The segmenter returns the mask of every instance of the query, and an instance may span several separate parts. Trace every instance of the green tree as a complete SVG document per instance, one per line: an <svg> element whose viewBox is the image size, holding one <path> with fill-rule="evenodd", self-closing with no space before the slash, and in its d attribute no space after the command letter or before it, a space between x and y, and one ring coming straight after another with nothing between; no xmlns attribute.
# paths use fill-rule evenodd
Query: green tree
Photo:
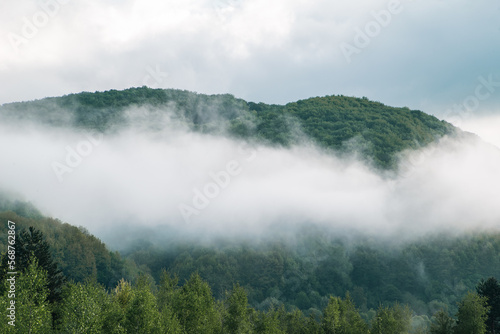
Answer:
<svg viewBox="0 0 500 334"><path fill-rule="evenodd" d="M444 310L443 309L439 311L433 316L433 320L431 324L430 331L431 334L453 334L454 330L455 322L448 314L449 313Z"/></svg>
<svg viewBox="0 0 500 334"><path fill-rule="evenodd" d="M147 333L162 333L160 315L157 307L156 298L151 291L151 287L146 277L145 276L141 276L138 281L137 286L133 290L132 297L129 303L126 312L125 329L126 327L128 333L146 334Z"/></svg>
<svg viewBox="0 0 500 334"><path fill-rule="evenodd" d="M224 322L224 328L227 333L232 333L236 334L243 333L251 333L251 326L249 316L249 311L247 295L245 290L237 284L233 288L226 301L227 316Z"/></svg>
<svg viewBox="0 0 500 334"><path fill-rule="evenodd" d="M84 334L89 333L101 333L104 321L104 315L106 307L110 304L108 295L104 289L96 283L92 282L70 284L65 288L63 292L60 316L61 323L60 328L64 333L80 333Z"/></svg>
<svg viewBox="0 0 500 334"><path fill-rule="evenodd" d="M12 300L15 302L14 296L9 297L8 295L12 292L8 292L10 288L10 281L5 280L1 283L3 283L3 292L0 296L0 309L4 312L6 316L0 322L0 333L16 333L16 329L15 325L16 321L16 306L14 303L13 307L10 302Z"/></svg>
<svg viewBox="0 0 500 334"><path fill-rule="evenodd" d="M486 280L487 281L481 280L476 289L477 293L481 296L487 298L487 304L489 307L488 318L486 322L488 330L492 333L495 333L497 329L500 329L500 284L496 278L491 277Z"/></svg>
<svg viewBox="0 0 500 334"><path fill-rule="evenodd" d="M173 304L174 295L178 289L178 276L172 276L163 268L160 278L160 282L158 288L157 301L160 312L164 307L170 306L171 308Z"/></svg>
<svg viewBox="0 0 500 334"><path fill-rule="evenodd" d="M112 294L110 303L103 314L104 320L103 329L103 333L110 334L119 334L126 333L125 322L125 318L126 312L134 296L134 293L132 287L128 281L121 279L118 283Z"/></svg>
<svg viewBox="0 0 500 334"><path fill-rule="evenodd" d="M321 329L321 325L314 317L312 313L308 318L306 324L306 329L305 333L310 334L323 334L322 327Z"/></svg>
<svg viewBox="0 0 500 334"><path fill-rule="evenodd" d="M216 309L216 304L208 284L202 280L198 273L194 273L179 291L175 295L173 306L174 312L187 333L208 333L206 334L218 333L221 331L222 323L220 316Z"/></svg>
<svg viewBox="0 0 500 334"><path fill-rule="evenodd" d="M256 313L254 322L255 324L255 333L260 334L284 334L284 331L281 329L279 317L279 313L273 308L272 308L266 312L261 311Z"/></svg>
<svg viewBox="0 0 500 334"><path fill-rule="evenodd" d="M38 262L36 257L32 256L28 265L25 271L21 273L16 283L16 328L18 333L42 334L51 332L52 324L51 312L48 300L49 291L47 285L47 274L45 270L38 266Z"/></svg>
<svg viewBox="0 0 500 334"><path fill-rule="evenodd" d="M340 304L341 302L339 297L330 297L327 307L323 310L323 317L321 322L323 331L326 334L333 334L337 333L340 329Z"/></svg>
<svg viewBox="0 0 500 334"><path fill-rule="evenodd" d="M401 306L400 304L396 304L392 307L385 307L381 306L378 310L376 315L372 323L372 328L370 332L372 334L405 334L409 332L411 323L411 311L408 306Z"/></svg>
<svg viewBox="0 0 500 334"><path fill-rule="evenodd" d="M339 333L348 334L357 334L368 333L368 326L361 317L352 300L348 292L344 300L338 297L331 297L328 304L323 313L322 323L322 327L325 334L335 334Z"/></svg>
<svg viewBox="0 0 500 334"><path fill-rule="evenodd" d="M457 320L457 325L455 328L455 334L484 334L487 330L486 323L489 308L487 305L487 297L482 297L475 293L469 292L458 305Z"/></svg>
<svg viewBox="0 0 500 334"><path fill-rule="evenodd" d="M303 314L300 310L296 309L290 312L286 312L283 305L280 309L281 326L287 334L305 334L316 333L308 328L308 320Z"/></svg>
<svg viewBox="0 0 500 334"><path fill-rule="evenodd" d="M165 333L170 334L180 334L183 330L178 318L173 309L173 304L175 295L178 290L178 276L171 276L167 271L163 269L160 279L160 283L158 287L157 302L158 308L161 316L162 326Z"/></svg>
<svg viewBox="0 0 500 334"><path fill-rule="evenodd" d="M33 256L37 259L38 266L44 269L47 275L47 281L49 292L48 300L52 303L60 300L61 289L65 280L64 276L58 267L58 265L52 258L48 242L44 240L43 233L32 226L30 226L28 230L22 229L16 239L16 270L22 272L30 265ZM6 253L2 260L2 269L0 273L0 279L4 279L7 265L7 255Z"/></svg>
<svg viewBox="0 0 500 334"><path fill-rule="evenodd" d="M179 334L183 333L183 329L175 313L170 305L168 305L162 309L160 313L161 323L162 328L164 334Z"/></svg>

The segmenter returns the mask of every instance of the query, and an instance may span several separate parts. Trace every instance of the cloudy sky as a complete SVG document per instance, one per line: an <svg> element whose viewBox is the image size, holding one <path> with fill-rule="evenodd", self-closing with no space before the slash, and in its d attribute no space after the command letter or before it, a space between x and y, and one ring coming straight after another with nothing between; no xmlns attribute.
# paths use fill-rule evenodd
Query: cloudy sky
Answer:
<svg viewBox="0 0 500 334"><path fill-rule="evenodd" d="M62 95L73 92L118 89L145 85L153 87L186 89L203 93L231 93L238 97L257 102L284 103L308 97L336 94L363 96L395 106L406 106L439 115L466 101L475 113L495 111L500 106L500 3L496 0L458 0L453 2L438 0L360 0L348 1L316 0L120 0L20 0L0 3L0 103ZM484 81L491 83L487 87L477 88ZM472 99L478 90L482 99Z"/></svg>

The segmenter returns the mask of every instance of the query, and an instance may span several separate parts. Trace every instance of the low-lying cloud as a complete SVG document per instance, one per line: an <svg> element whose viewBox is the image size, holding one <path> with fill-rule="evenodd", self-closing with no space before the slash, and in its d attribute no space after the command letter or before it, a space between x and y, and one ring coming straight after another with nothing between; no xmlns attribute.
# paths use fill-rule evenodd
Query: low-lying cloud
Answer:
<svg viewBox="0 0 500 334"><path fill-rule="evenodd" d="M0 184L2 189L19 193L47 214L75 225L82 225L106 241L106 234L123 226L152 228L165 225L177 230L219 235L260 235L276 224L284 226L306 223L328 226L337 231L355 231L374 235L393 236L403 239L438 231L498 230L500 226L500 173L500 149L472 137L458 139L445 137L435 144L416 152L408 152L402 161L399 173L377 171L355 157L341 158L309 144L290 148L277 148L194 132L181 128L174 129L166 117L164 131L148 132L143 129L131 128L103 136L82 131L7 123L0 126L0 150L2 157Z"/></svg>

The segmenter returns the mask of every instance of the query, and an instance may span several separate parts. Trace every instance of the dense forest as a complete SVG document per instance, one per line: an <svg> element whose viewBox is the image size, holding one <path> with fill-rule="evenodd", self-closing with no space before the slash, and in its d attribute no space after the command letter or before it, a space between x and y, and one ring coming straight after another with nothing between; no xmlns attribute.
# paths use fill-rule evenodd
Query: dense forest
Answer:
<svg viewBox="0 0 500 334"><path fill-rule="evenodd" d="M50 246L51 254L66 278L75 281L82 282L86 279L92 279L108 288L113 288L121 278L130 279L138 274L135 263L123 259L119 253L108 250L105 244L82 227L76 227L58 220L41 216L38 211L30 205L20 201L12 202L0 199L0 221L5 222L0 229L0 252L5 253L7 249L8 232L7 221L15 221L18 227L27 229L31 226L43 233L45 239ZM8 212L2 209L13 206Z"/></svg>
<svg viewBox="0 0 500 334"><path fill-rule="evenodd" d="M4 207L10 210L0 213L1 221L15 221L19 240L34 240L26 237L38 231L50 252L50 256L64 279L60 283L60 298L52 302L49 297L51 292L48 276L44 284L46 293L30 307L39 307L46 318L38 315L33 328L54 328L62 332L83 333L206 333L336 333L344 327L344 333L459 333L461 307L470 302L482 311L482 323L487 323L488 301L475 292L487 282L495 288L498 283L493 277L500 277L500 234L478 234L456 237L442 235L430 237L402 245L389 245L380 240L368 239L361 236L347 239L310 226L297 230L296 236L258 242L246 242L222 239L203 245L193 240L167 241L168 247L155 245L134 248L120 254L108 250L104 244L85 230L42 216L29 204L2 200ZM29 289L23 279L44 272L36 253L24 261L24 272L18 279L19 289ZM7 224L2 224L0 231L2 258L6 261ZM449 331L430 331L441 322L450 327ZM98 319L86 319L86 312L93 312ZM6 269L3 261L2 279L5 283ZM8 288L6 284L1 290L6 298Z"/></svg>
<svg viewBox="0 0 500 334"><path fill-rule="evenodd" d="M364 157L379 168L390 168L395 166L398 153L406 149L414 149L428 144L443 136L456 133L457 129L450 124L417 110L390 107L364 98L349 97L340 95L312 98L282 105L247 102L230 95L204 95L187 91L141 87L121 91L113 90L102 92L73 94L55 98L48 98L36 101L7 104L0 107L0 116L5 119L28 120L64 127L70 126L106 132L111 132L133 123L149 121L152 130L157 127L161 114L169 114L172 125L206 133L228 135L249 140L255 140L269 144L288 146L311 140L322 147L340 152L362 151Z"/></svg>
<svg viewBox="0 0 500 334"><path fill-rule="evenodd" d="M265 311L259 311L249 307L245 289L236 284L219 300L214 299L209 285L194 272L183 285L179 285L178 278L163 271L159 284L155 284L146 276L140 276L133 285L122 279L112 291L106 291L101 285L89 280L83 283L68 283L63 287L60 301L49 303L48 274L38 263L36 256L32 258L16 281L17 297L16 318L9 318L11 324L4 321L0 324L3 333L196 333L295 333L299 334L314 333L392 334L417 333L479 334L495 328L491 323L498 323L491 311L497 311L500 305L488 303L489 298L500 289L500 284L494 278L478 283L477 292L468 292L461 301L455 319L444 310L439 310L431 320L413 315L409 307L398 304L379 307L369 322L362 318L348 292L344 298L331 296L322 313L306 317L298 308L288 311L283 307L271 307ZM0 301L1 308L9 310L7 297L5 292Z"/></svg>

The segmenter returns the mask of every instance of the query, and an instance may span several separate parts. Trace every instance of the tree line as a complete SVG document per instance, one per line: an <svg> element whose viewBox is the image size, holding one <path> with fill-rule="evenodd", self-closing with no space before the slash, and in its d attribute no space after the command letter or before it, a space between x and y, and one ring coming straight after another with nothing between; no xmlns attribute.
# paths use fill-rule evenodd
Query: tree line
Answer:
<svg viewBox="0 0 500 334"><path fill-rule="evenodd" d="M14 327L6 321L0 323L2 333L253 333L322 333L383 334L420 333L443 334L476 334L495 333L500 324L500 283L493 277L480 281L473 292L469 291L459 302L455 317L450 316L446 309L440 309L426 324L409 306L396 303L379 306L369 319L362 316L348 291L344 297L329 296L327 306L320 312L306 316L300 309L272 303L264 310L257 310L249 305L246 289L236 283L218 299L214 298L210 285L195 272L180 286L178 277L163 270L158 283L149 275L141 274L132 283L124 279L120 280L113 289L108 289L91 277L81 282L70 281L65 278L50 254L49 245L40 231L31 227L20 231L17 238L17 270L21 273L16 281L16 321ZM3 254L1 274L3 283L0 309L8 310L8 283L5 279L7 268L7 254Z"/></svg>

